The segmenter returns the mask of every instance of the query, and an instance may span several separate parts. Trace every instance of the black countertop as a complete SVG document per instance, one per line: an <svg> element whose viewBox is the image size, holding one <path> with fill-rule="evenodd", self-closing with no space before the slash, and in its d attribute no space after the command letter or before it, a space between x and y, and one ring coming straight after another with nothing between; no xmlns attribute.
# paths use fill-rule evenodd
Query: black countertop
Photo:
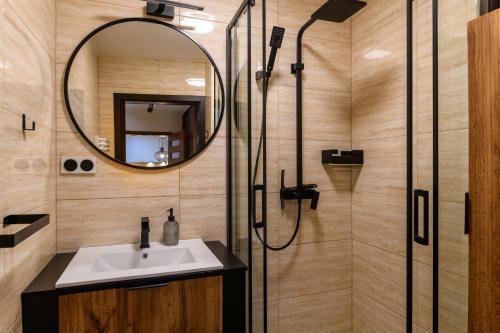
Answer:
<svg viewBox="0 0 500 333"><path fill-rule="evenodd" d="M213 241L205 243L224 266L221 270L199 272L150 278L111 282L73 287L61 288L56 288L55 284L66 268L76 253L68 253L56 254L54 257L25 290L23 295L43 293L52 293L63 294L104 289L137 286L148 284L160 283L190 278L218 275L235 270L246 270L247 266L243 263L233 254L219 241Z"/></svg>

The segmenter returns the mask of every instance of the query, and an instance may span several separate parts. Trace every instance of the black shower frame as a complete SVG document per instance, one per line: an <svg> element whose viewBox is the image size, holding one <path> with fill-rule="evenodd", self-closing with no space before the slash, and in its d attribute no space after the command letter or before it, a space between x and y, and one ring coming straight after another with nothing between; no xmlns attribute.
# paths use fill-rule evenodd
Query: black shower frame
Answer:
<svg viewBox="0 0 500 333"><path fill-rule="evenodd" d="M432 212L433 216L432 237L433 250L432 257L433 265L432 270L433 274L432 291L432 333L439 333L439 85L439 58L438 37L439 29L438 0L432 0L432 86L433 142L433 207ZM413 248L414 236L419 236L414 234L414 224L419 222L414 220L413 203L413 101L413 9L412 4L414 0L407 0L407 291L407 307L406 311L407 325L407 333L412 333L413 329Z"/></svg>
<svg viewBox="0 0 500 333"><path fill-rule="evenodd" d="M247 13L247 76L247 102L249 109L247 116L248 128L247 176L248 190L248 207L254 207L253 202L255 193L252 182L252 95L252 9L255 5L255 0L244 0L228 25L226 29L226 63L227 72L226 76L227 84L226 93L227 117L226 121L227 127L227 138L226 157L227 179L226 185L227 191L227 242L228 248L232 250L233 246L232 235L233 230L232 223L233 210L232 199L233 195L232 188L232 102L232 42L231 32L240 18L242 14ZM263 138L263 183L260 187L262 191L262 219L264 227L264 242L267 243L267 172L266 167L267 163L266 132L266 116L267 82L268 78L264 74L263 81L263 120L262 124ZM248 326L249 332L252 332L252 304L252 298L253 294L252 283L253 264L252 249L253 215L249 209L248 216L248 279L247 283L248 287ZM267 332L267 249L263 246L263 314L264 332ZM262 60L263 68L266 68L267 58L266 45L265 41L266 37L266 1L263 0L262 17L263 34L262 43L263 49Z"/></svg>

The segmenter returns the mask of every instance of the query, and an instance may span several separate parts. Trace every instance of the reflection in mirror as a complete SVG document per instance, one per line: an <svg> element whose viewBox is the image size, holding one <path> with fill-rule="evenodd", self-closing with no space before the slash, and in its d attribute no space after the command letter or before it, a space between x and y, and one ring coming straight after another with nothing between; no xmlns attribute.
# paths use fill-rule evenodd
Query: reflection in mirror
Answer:
<svg viewBox="0 0 500 333"><path fill-rule="evenodd" d="M67 73L66 90L67 106L74 121L83 136L97 149L108 157L130 166L148 168L173 166L190 159L205 148L220 124L223 110L223 95L220 75L213 62L201 47L184 34L168 24L138 19L112 24L92 35L75 54Z"/></svg>

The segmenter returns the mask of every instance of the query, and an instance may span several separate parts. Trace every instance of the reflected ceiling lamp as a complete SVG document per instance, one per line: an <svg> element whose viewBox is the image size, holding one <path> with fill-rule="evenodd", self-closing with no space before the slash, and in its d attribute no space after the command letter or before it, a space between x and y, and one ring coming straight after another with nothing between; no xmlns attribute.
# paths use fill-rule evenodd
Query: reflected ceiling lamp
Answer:
<svg viewBox="0 0 500 333"><path fill-rule="evenodd" d="M160 137L160 150L155 153L155 159L159 162L163 163L167 161L168 157L168 155L164 148L163 141L163 137L164 136Z"/></svg>

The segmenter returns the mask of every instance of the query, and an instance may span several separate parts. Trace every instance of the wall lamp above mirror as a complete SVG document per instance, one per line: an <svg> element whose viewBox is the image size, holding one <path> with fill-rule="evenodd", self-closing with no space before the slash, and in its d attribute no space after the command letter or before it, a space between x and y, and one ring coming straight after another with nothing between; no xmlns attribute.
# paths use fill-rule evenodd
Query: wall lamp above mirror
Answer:
<svg viewBox="0 0 500 333"><path fill-rule="evenodd" d="M64 94L67 110L75 127L85 141L100 154L120 164L139 169L160 169L180 165L201 153L215 137L221 124L224 111L224 90L220 72L212 58L205 48L176 26L150 18L129 18L111 22L96 29L81 41L73 53L66 69L64 81Z"/></svg>

